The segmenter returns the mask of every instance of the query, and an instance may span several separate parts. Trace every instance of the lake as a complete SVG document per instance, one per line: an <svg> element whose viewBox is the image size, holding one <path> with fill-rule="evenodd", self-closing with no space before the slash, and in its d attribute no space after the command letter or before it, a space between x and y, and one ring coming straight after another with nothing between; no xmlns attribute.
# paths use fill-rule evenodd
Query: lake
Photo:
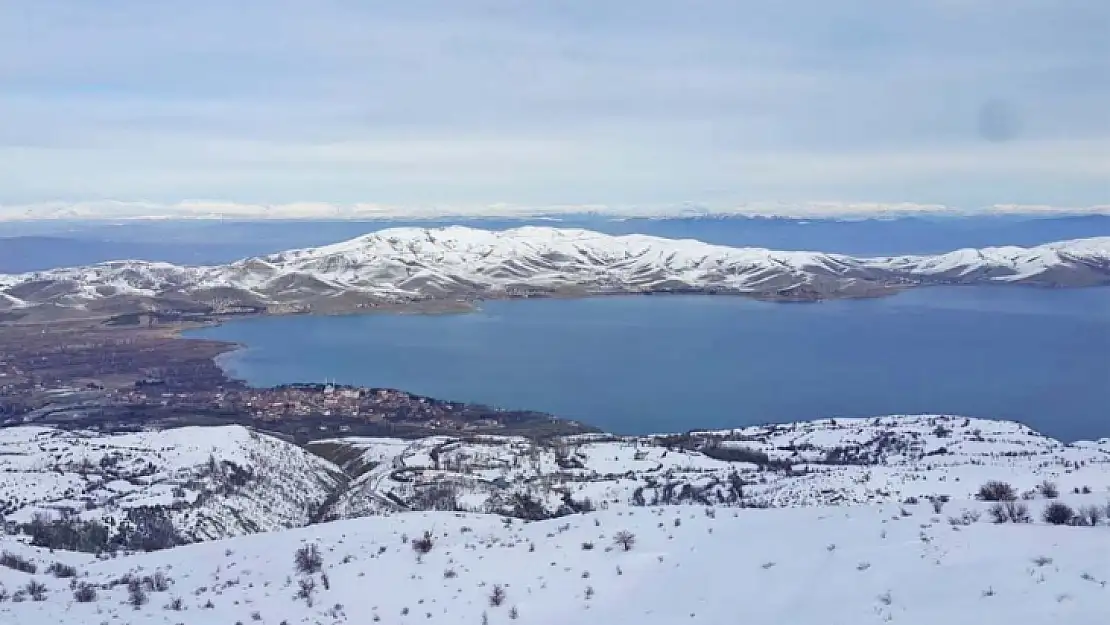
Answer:
<svg viewBox="0 0 1110 625"><path fill-rule="evenodd" d="M257 318L194 331L188 335L238 342L248 347L224 357L229 372L256 385L332 380L347 384L398 388L433 397L545 411L627 435L835 417L938 413L1017 420L1064 441L1110 436L1110 289L1048 290L1014 287L935 287L881 299L800 304L767 303L733 297L653 296L487 302L473 314L437 315L298 316Z"/></svg>

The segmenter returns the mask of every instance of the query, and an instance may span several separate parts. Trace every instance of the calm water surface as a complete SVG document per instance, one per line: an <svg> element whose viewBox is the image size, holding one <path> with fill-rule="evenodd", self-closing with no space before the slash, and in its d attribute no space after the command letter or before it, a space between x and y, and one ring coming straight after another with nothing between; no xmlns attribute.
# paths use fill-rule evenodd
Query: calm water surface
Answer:
<svg viewBox="0 0 1110 625"><path fill-rule="evenodd" d="M239 342L248 347L228 356L224 364L232 374L257 385L333 379L342 383L398 388L435 397L541 410L586 421L613 432L634 434L842 416L923 413L945 413L1020 420L1048 434L1068 440L1110 436L1110 289L1054 290L997 287L925 288L885 299L804 304L775 304L728 297L667 296L489 302L474 314L428 316L275 317L247 320L197 331L190 335Z"/></svg>

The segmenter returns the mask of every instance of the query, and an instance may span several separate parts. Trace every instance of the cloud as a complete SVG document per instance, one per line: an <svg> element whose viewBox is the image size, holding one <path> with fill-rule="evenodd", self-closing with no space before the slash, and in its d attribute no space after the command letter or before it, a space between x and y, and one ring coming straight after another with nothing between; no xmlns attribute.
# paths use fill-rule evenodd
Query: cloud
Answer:
<svg viewBox="0 0 1110 625"><path fill-rule="evenodd" d="M430 206L680 206L686 203L727 208L762 200L800 206L823 196L850 202L943 204L964 208L1004 203L1085 206L1110 201L1110 44L1105 36L1110 8L1103 0L846 0L834 3L817 0L646 0L636 3L411 0L403 3L359 3L348 0L196 0L186 5L128 1L42 0L0 4L0 201L9 206L92 206L107 200L130 200L149 207L174 207L187 198L217 197L234 206L380 205L414 213Z"/></svg>
<svg viewBox="0 0 1110 625"><path fill-rule="evenodd" d="M905 216L1016 215L1039 216L1084 215L1110 215L1110 205L1072 206L998 204L967 209L937 204L822 201L798 203L776 202L750 202L732 205L630 205L574 204L564 205L462 204L394 205L367 203L340 204L317 202L303 202L279 204L253 204L218 201L192 200L173 203L102 201L38 203L26 205L0 205L0 221L57 220L81 221L100 219L125 220L182 219L279 220L358 220L427 219L469 217L555 217L571 215L594 214L615 217L664 217L702 215L721 215L808 218L867 218Z"/></svg>

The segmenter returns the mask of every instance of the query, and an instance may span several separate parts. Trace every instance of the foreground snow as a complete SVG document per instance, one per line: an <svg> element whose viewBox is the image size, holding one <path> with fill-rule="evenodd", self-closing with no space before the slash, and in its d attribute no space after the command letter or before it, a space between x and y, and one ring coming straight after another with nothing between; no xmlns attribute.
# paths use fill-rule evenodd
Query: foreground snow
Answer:
<svg viewBox="0 0 1110 625"><path fill-rule="evenodd" d="M81 307L120 298L165 298L167 303L186 297L218 307L246 305L276 309L356 308L376 303L494 297L536 293L626 293L672 291L696 291L806 298L865 296L917 284L956 283L1021 283L1054 286L1086 286L1110 283L1110 238L1079 239L1029 248L1007 247L961 250L941 255L859 258L837 254L726 247L690 240L676 240L640 235L613 236L585 230L531 227L496 232L457 226L436 229L392 228L329 246L296 250L209 267L187 267L134 260L0 277L0 308L25 308L49 303L65 307Z"/></svg>
<svg viewBox="0 0 1110 625"><path fill-rule="evenodd" d="M637 623L643 625L758 623L791 625L886 622L919 625L942 623L1012 624L1101 623L1110 604L1110 535L1105 528L977 523L953 527L928 506L876 506L771 510L706 510L700 507L623 508L535 523L508 522L493 516L443 513L411 513L345 521L103 560L81 555L43 552L4 538L3 548L38 562L37 576L0 567L0 583L13 594L34 579L47 585L44 601L0 602L0 621L30 625L116 622L133 624L292 623L525 623L540 625ZM75 603L69 581L42 573L45 566L60 559L79 568L75 584L97 584L96 601ZM122 576L151 576L160 570L171 579L167 590L147 592L148 603L134 608ZM294 568L294 551L310 542L318 545L324 562L321 573L303 575ZM430 530L434 543L429 553L418 559L410 540ZM628 552L612 543L620 531L632 532L636 542ZM311 602L297 596L303 578L314 582ZM502 605L490 605L495 585L503 587ZM982 504L952 501L944 513Z"/></svg>

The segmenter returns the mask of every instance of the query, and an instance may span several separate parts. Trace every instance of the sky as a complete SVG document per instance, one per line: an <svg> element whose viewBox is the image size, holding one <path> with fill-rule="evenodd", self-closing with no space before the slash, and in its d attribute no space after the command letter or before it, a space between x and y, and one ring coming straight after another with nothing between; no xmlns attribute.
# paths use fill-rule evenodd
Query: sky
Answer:
<svg viewBox="0 0 1110 625"><path fill-rule="evenodd" d="M1022 205L1110 210L1110 3L1104 0L639 0L635 2L415 0L191 0L187 3L138 0L0 0L0 217L289 213L304 216L567 210L667 211L686 206L725 211L747 206L974 208Z"/></svg>

